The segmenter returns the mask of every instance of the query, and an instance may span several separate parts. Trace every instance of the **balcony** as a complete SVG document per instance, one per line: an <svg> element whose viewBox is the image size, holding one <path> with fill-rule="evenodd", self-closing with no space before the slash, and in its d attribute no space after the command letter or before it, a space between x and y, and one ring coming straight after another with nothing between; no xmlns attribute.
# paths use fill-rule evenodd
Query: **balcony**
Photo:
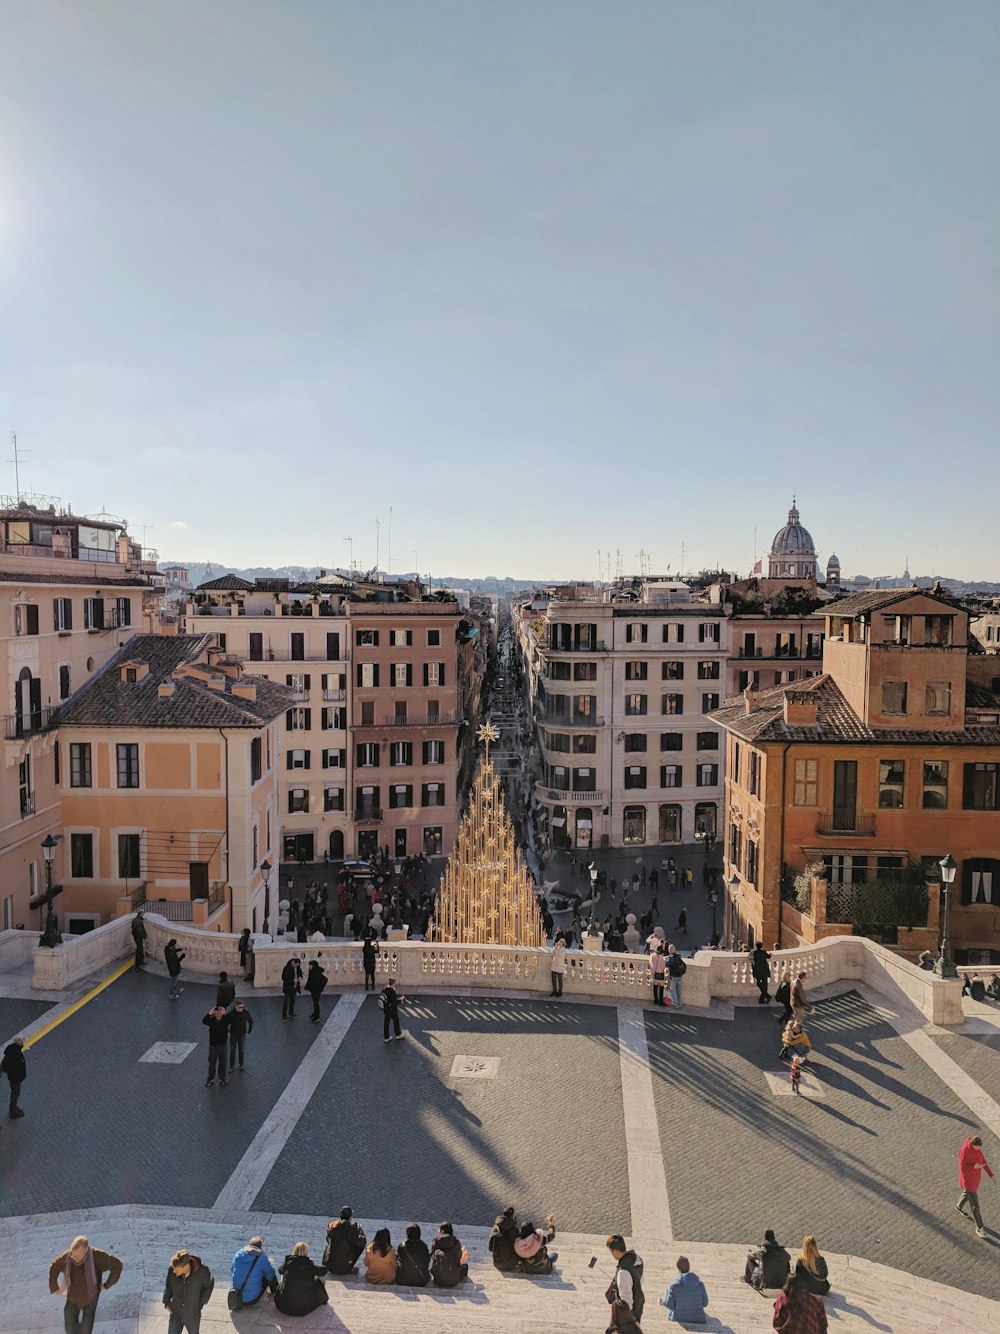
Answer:
<svg viewBox="0 0 1000 1334"><path fill-rule="evenodd" d="M738 655L738 659L754 659L763 657L763 649L759 647L753 649L747 648L741 649Z"/></svg>
<svg viewBox="0 0 1000 1334"><path fill-rule="evenodd" d="M322 693L323 702L343 702L346 697L346 691L338 689L324 689Z"/></svg>
<svg viewBox="0 0 1000 1334"><path fill-rule="evenodd" d="M54 706L45 706L23 714L9 715L3 718L5 739L9 741L18 740L46 732L58 724L58 708Z"/></svg>
<svg viewBox="0 0 1000 1334"><path fill-rule="evenodd" d="M607 652L607 644L603 641L598 641L593 644L582 645L578 647L559 647L549 644L541 650L546 656L568 656L586 654L598 652ZM641 649L642 645L636 645L637 649Z"/></svg>
<svg viewBox="0 0 1000 1334"><path fill-rule="evenodd" d="M592 730L603 728L604 724L603 718L591 715L583 717L571 717L557 714L543 707L537 713L538 721L546 725L569 729L587 729Z"/></svg>
<svg viewBox="0 0 1000 1334"><path fill-rule="evenodd" d="M246 661L291 662L315 662L345 663L350 660L343 649L340 657L328 657L324 651L314 650L305 650L294 655L289 648L267 648L260 656L256 657L249 655Z"/></svg>
<svg viewBox="0 0 1000 1334"><path fill-rule="evenodd" d="M848 814L835 815L830 813L819 813L816 822L816 832L818 836L840 838L867 838L874 837L876 833L876 813L856 814L852 816Z"/></svg>
<svg viewBox="0 0 1000 1334"><path fill-rule="evenodd" d="M553 788L539 781L534 787L535 796L541 801L550 802L578 804L582 803L603 804L605 797L604 791L599 789L589 790L581 790Z"/></svg>
<svg viewBox="0 0 1000 1334"><path fill-rule="evenodd" d="M378 729L407 728L413 727L424 728L454 726L462 722L461 714L454 712L447 712L435 716L415 715L403 718L393 715L378 721L367 722L359 721L351 724L351 731Z"/></svg>
<svg viewBox="0 0 1000 1334"><path fill-rule="evenodd" d="M27 792L22 791L20 794L20 815L22 819L26 818L35 814L35 793Z"/></svg>
<svg viewBox="0 0 1000 1334"><path fill-rule="evenodd" d="M299 703L307 701L310 696L310 690L303 688L292 689L291 696L293 702Z"/></svg>
<svg viewBox="0 0 1000 1334"><path fill-rule="evenodd" d="M362 807L352 812L352 817L355 824L377 824L382 822L382 812L381 808L375 807Z"/></svg>

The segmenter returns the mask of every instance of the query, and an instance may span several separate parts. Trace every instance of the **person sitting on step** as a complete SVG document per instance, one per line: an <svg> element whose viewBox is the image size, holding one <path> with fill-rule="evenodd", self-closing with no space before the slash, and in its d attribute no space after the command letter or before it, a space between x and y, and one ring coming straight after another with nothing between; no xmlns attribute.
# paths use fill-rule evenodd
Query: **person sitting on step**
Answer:
<svg viewBox="0 0 1000 1334"><path fill-rule="evenodd" d="M534 1275L551 1273L554 1263L558 1258L558 1253L547 1251L548 1243L552 1241L555 1235L554 1216L550 1214L545 1218L546 1230L535 1229L533 1223L525 1222L521 1227L518 1236L514 1243L514 1250L518 1260L518 1267L521 1272Z"/></svg>

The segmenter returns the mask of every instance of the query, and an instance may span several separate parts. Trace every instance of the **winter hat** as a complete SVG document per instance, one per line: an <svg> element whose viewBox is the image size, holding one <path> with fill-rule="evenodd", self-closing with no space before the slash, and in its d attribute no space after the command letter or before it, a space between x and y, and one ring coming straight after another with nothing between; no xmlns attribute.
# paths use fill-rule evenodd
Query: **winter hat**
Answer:
<svg viewBox="0 0 1000 1334"><path fill-rule="evenodd" d="M345 1221L351 1218L353 1212L351 1208L346 1206L340 1210L340 1218Z"/></svg>

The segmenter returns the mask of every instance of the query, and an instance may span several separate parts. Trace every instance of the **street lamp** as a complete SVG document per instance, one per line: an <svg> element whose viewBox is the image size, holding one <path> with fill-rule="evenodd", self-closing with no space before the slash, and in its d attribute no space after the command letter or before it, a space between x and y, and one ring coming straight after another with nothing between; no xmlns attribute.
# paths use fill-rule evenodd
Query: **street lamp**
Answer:
<svg viewBox="0 0 1000 1334"><path fill-rule="evenodd" d="M939 956L934 966L935 973L941 978L954 978L958 976L956 967L950 956L950 948L948 936L949 926L950 890L956 874L957 864L948 853L940 862L941 877L944 888L944 907L942 937Z"/></svg>
<svg viewBox="0 0 1000 1334"><path fill-rule="evenodd" d="M713 888L709 894L709 901L712 911L712 941L715 942L717 933L717 923L716 910L718 899L718 892Z"/></svg>
<svg viewBox="0 0 1000 1334"><path fill-rule="evenodd" d="M732 951L734 947L736 913L736 905L739 898L740 882L739 876L734 872L727 883L729 894L729 930L728 935L729 947Z"/></svg>
<svg viewBox="0 0 1000 1334"><path fill-rule="evenodd" d="M52 948L61 943L61 937L56 916L52 911L52 864L59 839L49 832L41 842L45 865L46 885L45 903L46 911L44 929L39 944Z"/></svg>
<svg viewBox="0 0 1000 1334"><path fill-rule="evenodd" d="M262 874L264 882L264 909L263 934L269 934L269 877L272 867L269 861L265 858L260 864L260 870Z"/></svg>

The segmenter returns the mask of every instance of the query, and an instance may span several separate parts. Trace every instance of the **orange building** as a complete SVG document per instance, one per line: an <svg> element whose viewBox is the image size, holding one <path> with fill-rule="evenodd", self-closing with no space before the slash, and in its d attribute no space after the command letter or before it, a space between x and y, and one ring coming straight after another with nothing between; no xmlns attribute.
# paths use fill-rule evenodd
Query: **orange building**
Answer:
<svg viewBox="0 0 1000 1334"><path fill-rule="evenodd" d="M82 930L138 907L219 930L264 929L264 920L276 916L277 876L271 886L261 863L276 863L280 723L291 698L287 688L244 672L239 664L215 646L214 636L143 636L137 636L65 704L60 715L64 930Z"/></svg>
<svg viewBox="0 0 1000 1334"><path fill-rule="evenodd" d="M939 880L937 864L949 852L958 864L950 937L960 962L988 962L988 951L1000 948L1000 698L970 676L968 612L936 592L896 588L859 593L833 602L827 607L822 676L760 693L750 691L711 715L727 731L726 874L732 885L728 914L734 943L797 943L801 914L790 904L794 876L812 867L823 891L822 922L814 912L809 931L867 929L892 944L916 940L898 932L902 922L860 922L861 904L878 897L872 886L902 883L922 869L928 882ZM936 937L938 904L932 898L920 924Z"/></svg>

